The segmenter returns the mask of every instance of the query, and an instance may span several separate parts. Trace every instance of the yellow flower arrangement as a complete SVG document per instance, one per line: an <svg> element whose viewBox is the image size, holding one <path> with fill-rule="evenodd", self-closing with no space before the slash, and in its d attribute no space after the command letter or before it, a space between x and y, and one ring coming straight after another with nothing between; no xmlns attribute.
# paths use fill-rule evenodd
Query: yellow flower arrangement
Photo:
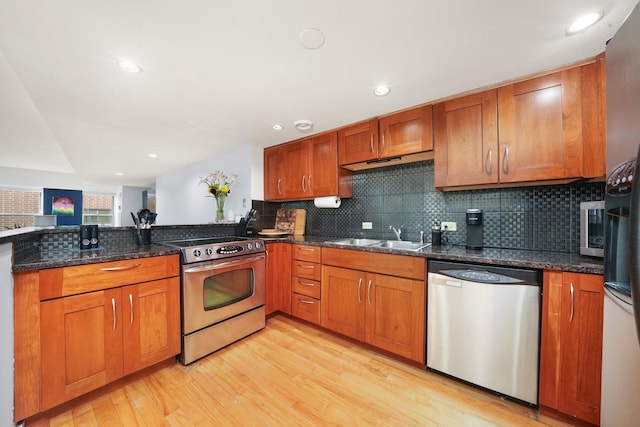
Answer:
<svg viewBox="0 0 640 427"><path fill-rule="evenodd" d="M211 173L205 177L200 179L198 185L205 184L211 196L216 199L217 207L216 220L220 221L224 220L224 203L226 198L229 194L231 184L238 178L238 174L232 174L228 176L222 171L217 170L217 171Z"/></svg>

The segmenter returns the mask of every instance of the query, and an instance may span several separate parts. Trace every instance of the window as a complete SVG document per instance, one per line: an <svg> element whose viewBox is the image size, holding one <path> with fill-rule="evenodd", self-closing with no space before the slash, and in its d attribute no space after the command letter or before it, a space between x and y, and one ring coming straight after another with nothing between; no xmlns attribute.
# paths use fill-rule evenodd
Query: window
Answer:
<svg viewBox="0 0 640 427"><path fill-rule="evenodd" d="M83 193L83 224L96 224L102 226L113 226L113 216L114 195L112 194Z"/></svg>
<svg viewBox="0 0 640 427"><path fill-rule="evenodd" d="M34 226L34 215L39 215L41 212L41 206L42 190L19 188L0 187L0 230Z"/></svg>

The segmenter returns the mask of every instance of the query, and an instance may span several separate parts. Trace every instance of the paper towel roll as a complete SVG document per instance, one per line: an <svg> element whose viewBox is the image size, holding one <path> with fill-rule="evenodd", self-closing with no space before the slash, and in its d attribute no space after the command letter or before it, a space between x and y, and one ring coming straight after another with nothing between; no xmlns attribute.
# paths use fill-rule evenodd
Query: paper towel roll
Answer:
<svg viewBox="0 0 640 427"><path fill-rule="evenodd" d="M314 203L315 207L322 208L336 208L340 207L341 203L341 201L340 197L336 196L328 196L326 197L322 197L316 198L314 199Z"/></svg>

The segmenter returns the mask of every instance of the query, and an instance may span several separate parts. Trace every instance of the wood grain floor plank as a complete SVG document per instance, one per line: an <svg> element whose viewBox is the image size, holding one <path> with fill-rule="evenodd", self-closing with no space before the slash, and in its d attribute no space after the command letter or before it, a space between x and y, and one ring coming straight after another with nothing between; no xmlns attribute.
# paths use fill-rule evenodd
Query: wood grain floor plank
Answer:
<svg viewBox="0 0 640 427"><path fill-rule="evenodd" d="M70 410L59 414L50 420L39 419L27 427L112 426L268 426L411 426L470 426L479 427L508 426L561 427L567 424L540 415L534 408L514 402L439 374L402 363L287 317L277 316L268 320L266 328L186 367L176 363L151 373L134 377L120 387L106 391L87 402L82 400Z"/></svg>

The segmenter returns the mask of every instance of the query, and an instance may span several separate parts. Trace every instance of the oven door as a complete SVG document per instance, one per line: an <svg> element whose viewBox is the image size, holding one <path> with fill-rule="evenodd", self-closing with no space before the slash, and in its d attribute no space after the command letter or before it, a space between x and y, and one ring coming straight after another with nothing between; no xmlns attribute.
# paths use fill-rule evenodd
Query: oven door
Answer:
<svg viewBox="0 0 640 427"><path fill-rule="evenodd" d="M256 308L265 304L265 255L253 255L228 260L210 261L183 267L183 333L187 334Z"/></svg>

